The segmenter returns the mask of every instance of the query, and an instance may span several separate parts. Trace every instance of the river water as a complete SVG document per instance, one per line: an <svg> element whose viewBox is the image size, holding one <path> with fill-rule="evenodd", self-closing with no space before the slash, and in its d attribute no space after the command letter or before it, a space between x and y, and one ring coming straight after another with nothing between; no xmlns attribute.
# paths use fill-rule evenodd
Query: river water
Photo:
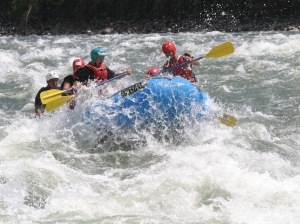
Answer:
<svg viewBox="0 0 300 224"><path fill-rule="evenodd" d="M300 105L300 32L290 32L192 33L129 35L97 35L0 37L0 219L1 223L179 223L265 224L300 223ZM133 70L131 76L112 82L113 86L125 87L143 79L146 71L152 67L161 67L166 58L161 51L161 44L168 40L176 41L178 53L189 52L196 57L203 56L216 46L229 40L236 47L233 54L219 58L206 58L201 60L201 66L194 67L199 87L210 96L215 111L224 111L238 118L238 124L232 128L219 123L217 118L196 124L193 128L187 127L176 134L172 141L153 135L142 130L136 130L139 134L131 138L115 135L110 144L105 143L101 136L80 121L80 107L70 112L65 106L39 119L34 117L34 99L38 90L46 85L45 76L49 71L56 71L61 78L71 73L72 60L80 56L88 63L90 50L95 47L102 47L108 52L104 62L115 71Z"/></svg>

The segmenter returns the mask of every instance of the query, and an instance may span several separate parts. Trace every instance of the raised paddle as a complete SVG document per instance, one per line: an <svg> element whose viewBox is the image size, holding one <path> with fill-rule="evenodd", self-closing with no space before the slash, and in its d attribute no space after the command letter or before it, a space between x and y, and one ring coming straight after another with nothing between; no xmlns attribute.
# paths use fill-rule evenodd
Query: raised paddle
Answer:
<svg viewBox="0 0 300 224"><path fill-rule="evenodd" d="M41 92L40 96L42 104L48 104L48 103L61 97L62 94L66 92L70 91L74 88L70 88L66 90L64 90L52 89L47 91ZM114 80L122 77L126 75L126 73L123 73L119 75L104 82L102 82L96 85L99 86L105 84Z"/></svg>
<svg viewBox="0 0 300 224"><path fill-rule="evenodd" d="M217 46L211 49L206 55L196 58L195 61L199 60L203 58L216 58L228 55L234 52L234 47L232 43L230 42L224 42L224 43ZM182 67L190 63L188 60L187 62L185 62L176 66L163 70L157 73L156 73L152 75L155 76L159 74L171 71L180 67Z"/></svg>

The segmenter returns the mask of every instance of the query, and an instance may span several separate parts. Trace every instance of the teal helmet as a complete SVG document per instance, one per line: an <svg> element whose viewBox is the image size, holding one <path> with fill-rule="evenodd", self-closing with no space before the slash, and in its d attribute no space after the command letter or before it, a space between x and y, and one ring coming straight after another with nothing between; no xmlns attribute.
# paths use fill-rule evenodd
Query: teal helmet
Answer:
<svg viewBox="0 0 300 224"><path fill-rule="evenodd" d="M97 57L100 56L106 56L106 55L105 51L101 48L94 48L91 52L91 58L92 62L96 62Z"/></svg>

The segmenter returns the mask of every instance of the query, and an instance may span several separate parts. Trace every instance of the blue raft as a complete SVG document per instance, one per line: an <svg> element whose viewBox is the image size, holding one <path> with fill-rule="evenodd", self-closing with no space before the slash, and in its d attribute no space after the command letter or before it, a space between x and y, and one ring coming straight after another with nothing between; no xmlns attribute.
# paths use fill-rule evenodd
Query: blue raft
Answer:
<svg viewBox="0 0 300 224"><path fill-rule="evenodd" d="M89 107L85 115L85 117L90 124L97 124L97 128L110 128L114 127L123 130L131 128L138 130L145 127L154 126L159 128L165 126L173 127L186 122L192 124L196 122L201 118L206 115L208 109L207 104L208 96L197 87L181 77L174 77L170 78L164 77L153 78L139 82L118 92L111 97L93 104Z"/></svg>

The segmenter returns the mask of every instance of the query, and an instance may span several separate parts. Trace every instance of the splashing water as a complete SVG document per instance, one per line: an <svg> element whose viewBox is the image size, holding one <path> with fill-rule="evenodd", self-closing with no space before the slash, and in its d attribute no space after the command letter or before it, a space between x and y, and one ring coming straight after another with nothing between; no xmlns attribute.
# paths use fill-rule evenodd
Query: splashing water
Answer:
<svg viewBox="0 0 300 224"><path fill-rule="evenodd" d="M211 32L206 33L151 34L139 35L99 35L0 37L0 115L0 220L4 223L55 223L59 222L128 223L297 223L300 218L299 206L300 188L299 139L300 132L298 123L300 118L299 96L300 40L298 32L254 32L232 33ZM100 99L92 95L72 111L64 106L40 119L34 117L34 97L38 90L45 85L45 75L50 71L56 71L61 79L72 72L71 65L74 58L81 57L88 63L90 50L97 45L103 47L108 52L104 62L116 72L132 68L132 76L111 82L112 87L124 88L143 79L146 71L152 67L161 67L165 60L160 45L169 39L176 43L178 52L189 52L196 57L205 55L211 48L229 40L235 45L235 54L215 59L203 59L200 66L193 67L201 89L210 97L209 107L214 112L227 112L239 118L237 125L233 128L222 125L214 115L208 120L200 120L192 125L183 121L177 129L165 130L165 126L124 131L113 128L113 133L95 129L83 121L83 112L91 100L95 102Z"/></svg>

